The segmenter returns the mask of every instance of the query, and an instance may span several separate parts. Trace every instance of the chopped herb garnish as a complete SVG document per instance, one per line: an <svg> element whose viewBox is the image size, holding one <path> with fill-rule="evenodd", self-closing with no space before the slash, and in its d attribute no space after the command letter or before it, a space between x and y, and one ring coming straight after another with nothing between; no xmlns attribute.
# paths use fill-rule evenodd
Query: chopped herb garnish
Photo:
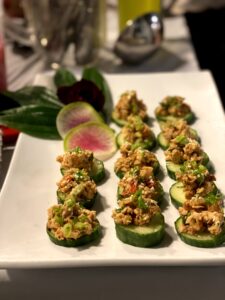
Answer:
<svg viewBox="0 0 225 300"><path fill-rule="evenodd" d="M175 139L175 141L181 145L186 145L188 142L188 138L186 136L182 135L178 135Z"/></svg>
<svg viewBox="0 0 225 300"><path fill-rule="evenodd" d="M137 114L138 111L138 107L136 103L134 102L132 102L131 105L131 110L133 114Z"/></svg>
<svg viewBox="0 0 225 300"><path fill-rule="evenodd" d="M86 178L87 180L87 176L84 175L87 175L83 172L85 171L80 170L78 171L74 174L74 176L75 180L79 182L81 181L85 181Z"/></svg>
<svg viewBox="0 0 225 300"><path fill-rule="evenodd" d="M63 227L63 232L65 237L68 238L71 236L72 228L72 224L70 223L66 223Z"/></svg>
<svg viewBox="0 0 225 300"><path fill-rule="evenodd" d="M75 200L71 198L67 200L66 200L65 204L68 208L72 208L75 204Z"/></svg>
<svg viewBox="0 0 225 300"><path fill-rule="evenodd" d="M58 215L56 215L55 218L56 223L58 223L61 227L63 225L64 221L62 216Z"/></svg>
<svg viewBox="0 0 225 300"><path fill-rule="evenodd" d="M133 175L138 175L140 170L140 167L138 166L136 166L132 168L130 172L132 176Z"/></svg>
<svg viewBox="0 0 225 300"><path fill-rule="evenodd" d="M221 200L221 193L217 191L215 194L215 192L211 192L207 194L204 198L206 203L209 204L213 205L214 204L218 201Z"/></svg>
<svg viewBox="0 0 225 300"><path fill-rule="evenodd" d="M88 217L85 215L81 215L80 217L79 215L79 220L80 222L84 222L88 220Z"/></svg>
<svg viewBox="0 0 225 300"><path fill-rule="evenodd" d="M79 222L78 220L78 222L74 224L75 229L82 230L84 229L86 225L82 222Z"/></svg>
<svg viewBox="0 0 225 300"><path fill-rule="evenodd" d="M138 190L135 194L136 195L134 195L137 200L137 207L141 209L146 210L148 209L148 205L147 205L142 197L142 190Z"/></svg>

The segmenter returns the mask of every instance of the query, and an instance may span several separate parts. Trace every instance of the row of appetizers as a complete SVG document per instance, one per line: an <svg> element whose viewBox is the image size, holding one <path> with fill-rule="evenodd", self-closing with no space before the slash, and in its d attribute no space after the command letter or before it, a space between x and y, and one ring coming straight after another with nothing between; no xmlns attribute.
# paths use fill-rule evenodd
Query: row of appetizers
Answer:
<svg viewBox="0 0 225 300"><path fill-rule="evenodd" d="M135 91L130 91L122 94L113 112L113 118L119 126L123 126L117 137L117 142L121 155L115 163L114 168L116 175L120 178L117 189L117 208L113 210L112 216L114 220L117 237L123 242L138 247L150 247L160 243L164 236L165 230L165 225L164 218L161 212L160 206L164 193L163 189L157 177L156 177L160 167L159 162L155 154L150 151L156 144L156 138L150 127L145 122L148 118L147 109L143 101L138 99Z"/></svg>
<svg viewBox="0 0 225 300"><path fill-rule="evenodd" d="M217 247L225 241L225 231L223 205L222 195L215 184L216 179L211 170L209 158L202 148L200 143L200 139L196 131L187 124L194 120L194 115L190 108L181 97L166 97L155 110L156 117L160 123L161 132L158 136L158 143L165 152L166 165L169 177L177 181L170 187L170 197L172 202L178 209L180 216L175 223L176 230L181 239L186 243L193 246L202 247Z"/></svg>
<svg viewBox="0 0 225 300"><path fill-rule="evenodd" d="M71 151L68 151L57 157L57 160L60 164L60 169L62 176L61 180L57 184L58 188L56 193L58 203L50 207L48 211L47 232L51 241L60 246L71 247L81 246L99 238L101 234L101 227L97 218L96 217L96 211L90 210L98 196L97 185L105 176L105 171L103 162L94 157L93 152L77 147Z"/></svg>

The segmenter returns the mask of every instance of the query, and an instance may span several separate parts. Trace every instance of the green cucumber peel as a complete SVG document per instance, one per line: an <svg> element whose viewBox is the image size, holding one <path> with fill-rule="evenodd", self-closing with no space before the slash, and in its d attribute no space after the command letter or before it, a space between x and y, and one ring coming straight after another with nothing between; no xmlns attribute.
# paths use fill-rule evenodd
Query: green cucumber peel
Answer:
<svg viewBox="0 0 225 300"><path fill-rule="evenodd" d="M175 228L179 236L183 242L189 245L202 248L210 248L217 247L224 243L225 241L225 227L224 225L222 231L218 235L214 235L209 233L202 233L190 234L182 232L181 231L182 226L184 225L182 217L179 217L175 222Z"/></svg>
<svg viewBox="0 0 225 300"><path fill-rule="evenodd" d="M153 216L149 224L144 226L127 225L115 224L116 234L119 240L120 240L124 243L134 246L139 247L152 247L159 244L162 240L165 234L165 224L163 215L161 213L157 213L157 214Z"/></svg>
<svg viewBox="0 0 225 300"><path fill-rule="evenodd" d="M92 233L90 235L86 235L79 237L81 238L75 239L69 238L61 240L57 239L52 231L47 228L46 229L48 235L51 241L55 244L59 246L68 247L76 247L88 244L100 238L101 234L101 228L100 224L97 224L94 229Z"/></svg>

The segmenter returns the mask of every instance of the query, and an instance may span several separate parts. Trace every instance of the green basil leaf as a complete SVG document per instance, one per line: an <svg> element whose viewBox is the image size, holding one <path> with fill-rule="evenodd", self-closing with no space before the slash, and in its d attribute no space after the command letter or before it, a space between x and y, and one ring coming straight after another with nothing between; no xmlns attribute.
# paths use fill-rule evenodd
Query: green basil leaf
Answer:
<svg viewBox="0 0 225 300"><path fill-rule="evenodd" d="M8 110L4 112L6 114L0 116L0 124L8 127L13 128L32 136L47 139L60 139L56 126L56 117L60 109L51 107L35 105L28 105L21 107L17 108Z"/></svg>
<svg viewBox="0 0 225 300"><path fill-rule="evenodd" d="M68 70L64 68L59 68L56 72L54 76L54 82L56 86L57 87L66 86L70 86L74 84L77 81L76 78L73 73Z"/></svg>
<svg viewBox="0 0 225 300"><path fill-rule="evenodd" d="M2 94L9 98L10 98L22 106L26 105L30 105L34 104L43 106L52 107L62 107L63 105L59 100L55 92L45 87L41 86L27 86L15 91L6 91L2 92Z"/></svg>
<svg viewBox="0 0 225 300"><path fill-rule="evenodd" d="M104 108L103 108L107 123L108 122L110 122L111 118L111 113L113 109L113 105L111 92L108 84L106 80L102 74L96 68L92 67L87 67L89 68L84 68L83 71L82 78L85 79L89 80L96 84L96 85L102 92L105 98L105 101Z"/></svg>

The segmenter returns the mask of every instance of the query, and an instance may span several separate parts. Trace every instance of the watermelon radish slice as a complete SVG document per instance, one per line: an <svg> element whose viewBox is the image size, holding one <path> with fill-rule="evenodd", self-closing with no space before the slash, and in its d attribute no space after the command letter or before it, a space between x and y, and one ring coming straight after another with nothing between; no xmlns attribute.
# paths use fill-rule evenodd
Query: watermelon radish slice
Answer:
<svg viewBox="0 0 225 300"><path fill-rule="evenodd" d="M108 159L115 153L117 149L115 135L113 130L105 124L103 123L92 122L88 122L77 126L71 129L67 134L64 139L64 151L70 151L79 145L80 148L92 151L97 159L104 160Z"/></svg>
<svg viewBox="0 0 225 300"><path fill-rule="evenodd" d="M93 121L91 122L103 122L103 120L101 117L89 103L83 102L77 101L79 102L74 102L67 105L62 108L59 112L56 119L56 126L59 133L62 138L64 138L67 132L72 128L73 128L82 123Z"/></svg>

